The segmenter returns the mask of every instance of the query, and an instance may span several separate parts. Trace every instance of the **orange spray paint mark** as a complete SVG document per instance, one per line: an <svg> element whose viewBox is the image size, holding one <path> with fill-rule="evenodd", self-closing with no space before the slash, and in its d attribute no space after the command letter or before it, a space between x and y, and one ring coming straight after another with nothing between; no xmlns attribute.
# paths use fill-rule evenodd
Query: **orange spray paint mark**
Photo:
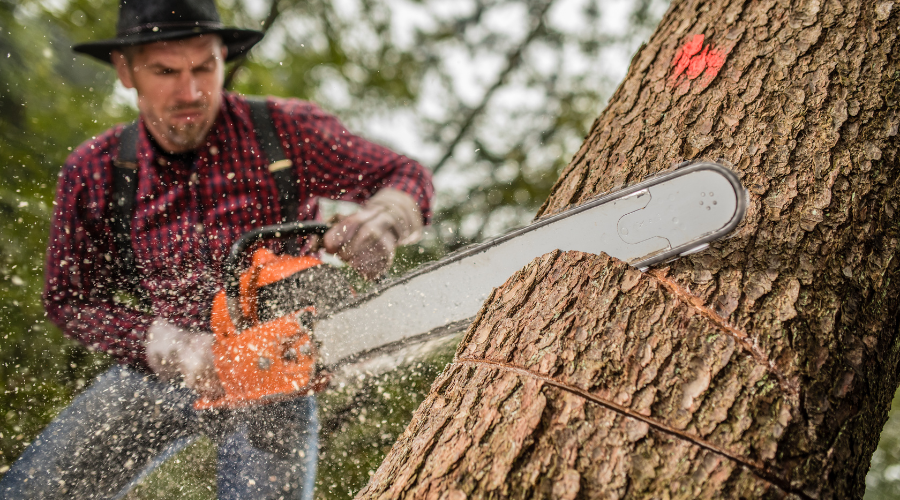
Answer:
<svg viewBox="0 0 900 500"><path fill-rule="evenodd" d="M701 88L708 86L722 68L725 62L725 53L708 45L704 48L705 35L697 34L677 51L673 63L673 70L668 80L669 86L674 86L681 81L682 75L687 80L692 81L703 75L700 80Z"/></svg>

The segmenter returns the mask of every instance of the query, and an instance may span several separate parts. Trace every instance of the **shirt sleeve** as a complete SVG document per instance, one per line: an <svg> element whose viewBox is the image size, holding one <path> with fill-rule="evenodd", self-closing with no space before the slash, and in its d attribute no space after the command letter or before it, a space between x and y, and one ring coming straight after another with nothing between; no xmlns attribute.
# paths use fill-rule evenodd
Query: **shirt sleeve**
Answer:
<svg viewBox="0 0 900 500"><path fill-rule="evenodd" d="M64 334L83 343L90 348L105 351L121 363L146 366L144 354L144 339L152 317L113 299L120 286L114 252L111 246L110 230L101 214L105 208L105 189L97 184L102 176L98 158L89 159L85 162L73 162L75 152L60 174L48 246L43 297L48 317L63 330Z"/></svg>
<svg viewBox="0 0 900 500"><path fill-rule="evenodd" d="M281 137L289 138L290 143L283 145L294 153L301 175L308 187L310 197L318 196L362 203L380 189L390 187L407 193L416 201L422 213L425 225L430 222L433 189L431 173L416 161L351 133L334 117L311 103L299 101L276 101L276 106L284 111L285 120Z"/></svg>

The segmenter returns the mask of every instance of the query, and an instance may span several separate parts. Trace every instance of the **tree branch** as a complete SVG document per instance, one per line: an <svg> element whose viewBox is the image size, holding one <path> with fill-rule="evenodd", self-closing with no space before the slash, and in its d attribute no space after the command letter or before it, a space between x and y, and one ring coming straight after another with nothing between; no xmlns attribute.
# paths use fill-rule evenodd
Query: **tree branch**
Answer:
<svg viewBox="0 0 900 500"><path fill-rule="evenodd" d="M538 21L525 38L516 48L506 55L507 64L493 85L487 90L478 106L472 108L464 119L454 139L450 142L444 155L432 168L432 173L437 173L451 157L455 148L467 133L473 124L475 119L482 113L493 94L497 90L504 84L511 73L520 66L522 53L527 47L546 27L545 16L555 0L547 0L538 12Z"/></svg>
<svg viewBox="0 0 900 500"><path fill-rule="evenodd" d="M279 6L280 0L272 0L271 6L267 16L263 23L262 33L265 35L281 13ZM237 60L227 72L224 83L224 88L229 89L238 71L244 64L247 58L246 54Z"/></svg>

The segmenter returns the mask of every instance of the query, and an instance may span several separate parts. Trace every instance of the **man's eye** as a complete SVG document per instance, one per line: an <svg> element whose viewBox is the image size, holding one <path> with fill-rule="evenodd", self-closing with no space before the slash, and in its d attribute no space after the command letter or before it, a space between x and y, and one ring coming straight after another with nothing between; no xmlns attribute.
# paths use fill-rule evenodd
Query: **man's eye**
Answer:
<svg viewBox="0 0 900 500"><path fill-rule="evenodd" d="M157 71L158 76L159 75L169 75L174 73L173 70L169 69L161 69Z"/></svg>

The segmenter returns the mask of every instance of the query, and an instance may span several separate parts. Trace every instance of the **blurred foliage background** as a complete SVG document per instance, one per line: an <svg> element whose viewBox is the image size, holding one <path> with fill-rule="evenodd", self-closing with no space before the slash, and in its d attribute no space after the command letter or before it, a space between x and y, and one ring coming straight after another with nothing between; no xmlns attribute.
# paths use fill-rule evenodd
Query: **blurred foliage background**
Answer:
<svg viewBox="0 0 900 500"><path fill-rule="evenodd" d="M549 192L560 171L578 149L590 125L624 75L632 55L653 30L669 3L663 0L222 0L218 2L225 23L267 30L267 37L246 59L229 67L229 88L243 93L291 96L311 100L339 116L350 129L415 158L434 171L437 194L435 222L420 245L403 249L393 271L398 274L422 262L528 222ZM5 166L0 177L0 425L0 474L4 473L30 440L98 373L109 367L109 360L64 338L45 318L40 302L44 251L57 173L69 151L82 141L116 123L135 119L134 97L115 82L113 72L101 64L70 52L71 44L115 35L116 0L0 0L0 154ZM432 379L452 356L453 343L444 343L388 374L360 374L355 382L337 386L322 397L323 439L317 494L318 498L348 498L364 484L427 391ZM214 498L214 450L209 440L201 439L143 482L128 498ZM900 413L889 421L868 478L866 498L900 498Z"/></svg>

